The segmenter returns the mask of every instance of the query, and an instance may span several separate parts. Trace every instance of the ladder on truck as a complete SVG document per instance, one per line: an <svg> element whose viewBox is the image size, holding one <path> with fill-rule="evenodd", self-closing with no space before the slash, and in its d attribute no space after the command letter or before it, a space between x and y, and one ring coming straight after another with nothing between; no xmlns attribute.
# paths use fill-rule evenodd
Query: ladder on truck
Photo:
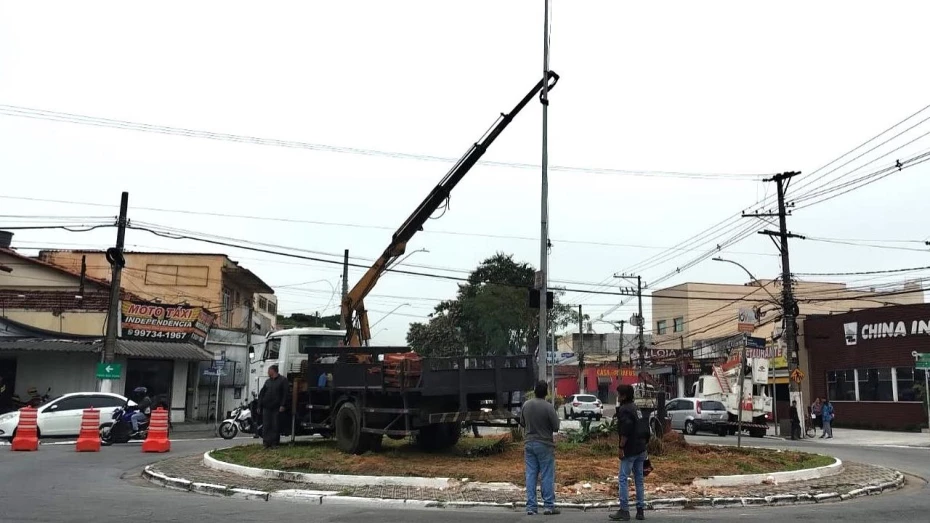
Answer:
<svg viewBox="0 0 930 523"><path fill-rule="evenodd" d="M728 394L732 392L729 382L726 377L722 368L718 366L713 366L713 375L716 379L720 387L723 394Z"/></svg>

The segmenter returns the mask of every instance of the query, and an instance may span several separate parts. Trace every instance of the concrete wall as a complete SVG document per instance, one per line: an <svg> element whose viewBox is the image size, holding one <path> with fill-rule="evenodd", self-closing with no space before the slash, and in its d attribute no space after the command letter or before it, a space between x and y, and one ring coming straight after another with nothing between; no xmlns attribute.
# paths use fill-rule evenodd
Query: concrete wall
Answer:
<svg viewBox="0 0 930 523"><path fill-rule="evenodd" d="M79 335L104 336L106 313L94 311L66 310L59 313L54 313L50 311L4 309L2 316L19 323L40 329L66 334Z"/></svg>
<svg viewBox="0 0 930 523"><path fill-rule="evenodd" d="M51 386L51 396L57 396L67 393L93 391L97 388L95 373L99 355L82 353L44 352L4 352L4 358L12 357L17 359L15 392L25 399L29 397L26 391L31 387L36 387L41 395L47 390ZM114 383L114 390L121 391L121 388L117 389Z"/></svg>
<svg viewBox="0 0 930 523"><path fill-rule="evenodd" d="M11 273L0 271L0 289L32 290L36 289L47 290L70 290L78 288L78 277L68 275L53 268L43 266L0 251L0 263L13 269ZM78 260L78 273L80 270L80 260Z"/></svg>

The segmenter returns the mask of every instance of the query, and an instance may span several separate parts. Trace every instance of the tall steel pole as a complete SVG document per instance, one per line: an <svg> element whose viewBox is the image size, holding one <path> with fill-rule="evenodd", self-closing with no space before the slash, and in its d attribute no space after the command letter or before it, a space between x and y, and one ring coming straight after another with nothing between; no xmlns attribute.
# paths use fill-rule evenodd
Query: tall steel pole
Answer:
<svg viewBox="0 0 930 523"><path fill-rule="evenodd" d="M125 262L123 254L127 223L128 201L128 192L122 192L119 215L117 225L117 238L115 248L109 249L107 255L111 268L110 294L104 345L103 361L108 364L114 360L119 327L121 287L121 272ZM98 387L101 392L112 392L112 379L103 379Z"/></svg>
<svg viewBox="0 0 930 523"><path fill-rule="evenodd" d="M548 308L547 298L548 294L547 284L548 276L548 109L549 47L549 24L550 0L544 0L544 30L543 75L544 80L541 97L542 111L541 205L540 254L540 271L541 275L539 287L540 295L539 322L538 328L537 371L538 379L543 379L547 376Z"/></svg>
<svg viewBox="0 0 930 523"><path fill-rule="evenodd" d="M347 279L348 277L349 255L349 250L345 248L344 252L344 256L342 278L342 302L344 302L348 293L348 283ZM340 325L342 330L346 330L347 326L345 322L345 317L340 313Z"/></svg>

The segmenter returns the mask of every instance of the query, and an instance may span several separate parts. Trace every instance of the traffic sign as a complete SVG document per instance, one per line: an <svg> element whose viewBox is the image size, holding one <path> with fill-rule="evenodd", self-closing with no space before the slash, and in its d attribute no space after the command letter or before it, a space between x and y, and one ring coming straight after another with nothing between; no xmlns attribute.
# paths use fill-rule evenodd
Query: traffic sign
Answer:
<svg viewBox="0 0 930 523"><path fill-rule="evenodd" d="M790 375L790 379L796 383L801 383L803 380L805 376L803 372L799 369L795 368Z"/></svg>
<svg viewBox="0 0 930 523"><path fill-rule="evenodd" d="M919 369L930 369L930 353L918 353L916 362L915 367Z"/></svg>
<svg viewBox="0 0 930 523"><path fill-rule="evenodd" d="M750 337L745 337L745 344L746 348L751 349L766 349L766 338Z"/></svg>
<svg viewBox="0 0 930 523"><path fill-rule="evenodd" d="M96 370L96 379L113 380L118 380L121 376L122 364L112 363L97 363Z"/></svg>

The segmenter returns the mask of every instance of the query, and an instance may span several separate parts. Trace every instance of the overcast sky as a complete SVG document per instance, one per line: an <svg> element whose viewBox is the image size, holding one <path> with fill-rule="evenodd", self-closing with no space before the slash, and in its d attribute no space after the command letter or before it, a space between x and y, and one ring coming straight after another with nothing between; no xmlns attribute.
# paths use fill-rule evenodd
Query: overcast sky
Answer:
<svg viewBox="0 0 930 523"><path fill-rule="evenodd" d="M0 198L0 215L26 215L31 218L0 218L0 226L49 223L43 216L115 216L121 190L129 191L131 220L304 250L371 259L381 253L391 235L451 165L428 158L393 158L370 151L456 158L542 77L542 1L244 2L59 2L54 5L1 0L0 5L0 104L183 128L356 149L351 153L267 146L72 124L0 114L0 196L108 204L110 208ZM773 194L774 187L753 176L791 170L810 173L930 103L926 26L930 8L926 2L574 2L553 2L551 67L563 77L550 97L550 162L570 169L550 172L551 277L581 290L639 264L647 284L684 265L728 236L697 244L657 264L642 262ZM791 269L800 273L865 271L930 265L917 240L925 240L929 162L793 214L789 229L815 238L856 239L856 245L794 240ZM500 250L538 266L540 170L479 164L453 192L450 210L411 242L413 270L459 276L482 260ZM337 266L128 232L127 243L132 250L224 251L277 288L282 311L335 313L338 299L330 299L342 270ZM392 274L383 279L368 302L373 323L399 305L409 302L375 328L377 344L403 344L409 322L424 319L438 300L454 296L453 281ZM542 110L535 101L512 124L484 158L497 162L539 164ZM114 229L90 232L18 231L13 244L19 248L103 248L115 242ZM847 176L847 172L930 130L929 121L812 185L836 179L834 186L930 147L928 136ZM776 277L781 265L770 240L755 234L723 251L762 278ZM743 283L748 278L735 266L705 261L655 286L660 287L688 281ZM596 316L618 304L616 296L570 293L564 299ZM141 207L286 219L277 221L150 211ZM928 110L818 176L930 115ZM609 319L627 319L633 303L609 313ZM862 243L911 249L874 248Z"/></svg>

